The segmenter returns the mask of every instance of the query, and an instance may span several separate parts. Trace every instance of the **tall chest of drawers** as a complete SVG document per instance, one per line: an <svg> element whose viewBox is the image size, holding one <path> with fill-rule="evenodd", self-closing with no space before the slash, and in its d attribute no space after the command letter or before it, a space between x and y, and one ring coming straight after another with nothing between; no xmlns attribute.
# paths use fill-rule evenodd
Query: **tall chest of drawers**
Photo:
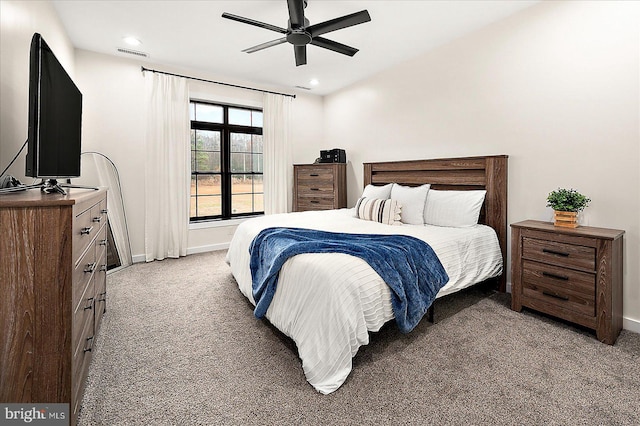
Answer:
<svg viewBox="0 0 640 426"><path fill-rule="evenodd" d="M318 164L294 165L294 190L293 211L322 210L345 208L347 203L346 194L346 163L322 163Z"/></svg>
<svg viewBox="0 0 640 426"><path fill-rule="evenodd" d="M623 269L623 230L590 227L566 228L555 227L552 223L528 220L512 224L512 309L518 311L524 306L595 330L597 338L604 343L614 344L622 328L623 301L622 297Z"/></svg>
<svg viewBox="0 0 640 426"><path fill-rule="evenodd" d="M16 403L69 403L70 424L75 424L91 357L94 338L106 308L106 262L107 224L106 190L89 190L69 189L68 195L44 194L34 190L0 196L0 328L3 334L0 350L0 401Z"/></svg>

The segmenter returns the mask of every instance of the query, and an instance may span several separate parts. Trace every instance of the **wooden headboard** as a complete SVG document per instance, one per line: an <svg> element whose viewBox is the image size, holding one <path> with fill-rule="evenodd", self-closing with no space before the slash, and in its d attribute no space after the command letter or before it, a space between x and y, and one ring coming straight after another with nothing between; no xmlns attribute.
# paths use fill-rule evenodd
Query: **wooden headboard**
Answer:
<svg viewBox="0 0 640 426"><path fill-rule="evenodd" d="M446 190L472 190L483 189L487 191L479 222L493 228L497 234L503 257L503 273L499 279L498 286L499 291L506 292L507 244L508 227L507 222L507 170L508 156L504 155L490 156L400 161L369 163L364 163L364 185L370 184L379 185L394 183L413 186L429 183L433 189Z"/></svg>

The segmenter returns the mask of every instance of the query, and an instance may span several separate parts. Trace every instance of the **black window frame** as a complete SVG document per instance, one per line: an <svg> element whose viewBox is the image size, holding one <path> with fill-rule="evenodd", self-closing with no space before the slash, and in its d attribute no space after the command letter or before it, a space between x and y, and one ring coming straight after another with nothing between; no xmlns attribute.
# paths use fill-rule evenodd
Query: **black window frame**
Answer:
<svg viewBox="0 0 640 426"><path fill-rule="evenodd" d="M198 172L191 169L191 177L201 175L221 175L221 215L198 216L192 217L190 208L190 223L197 223L211 221L226 220L263 215L265 210L255 212L237 213L232 213L232 175L239 174L257 176L263 176L264 183L264 172L246 172L240 173L231 171L231 133L240 133L263 136L263 127L229 124L229 109L237 109L263 113L262 109L253 107L217 103L191 99L189 104L204 104L223 108L223 123L216 123L190 120L190 130L201 130L220 131L221 140L220 153L220 172ZM197 208L197 186L196 188L196 212ZM264 152L262 152L263 158L263 168L264 166ZM190 192L189 199L193 197Z"/></svg>

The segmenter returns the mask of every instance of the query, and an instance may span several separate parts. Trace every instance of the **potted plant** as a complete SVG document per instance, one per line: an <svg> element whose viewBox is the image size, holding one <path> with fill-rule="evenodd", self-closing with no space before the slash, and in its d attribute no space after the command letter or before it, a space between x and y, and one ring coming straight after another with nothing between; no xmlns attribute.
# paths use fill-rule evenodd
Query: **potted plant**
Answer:
<svg viewBox="0 0 640 426"><path fill-rule="evenodd" d="M557 188L559 189L550 192L547 198L547 207L553 208L554 212L555 226L574 228L578 227L577 218L577 214L585 208L587 207L591 200L574 189Z"/></svg>

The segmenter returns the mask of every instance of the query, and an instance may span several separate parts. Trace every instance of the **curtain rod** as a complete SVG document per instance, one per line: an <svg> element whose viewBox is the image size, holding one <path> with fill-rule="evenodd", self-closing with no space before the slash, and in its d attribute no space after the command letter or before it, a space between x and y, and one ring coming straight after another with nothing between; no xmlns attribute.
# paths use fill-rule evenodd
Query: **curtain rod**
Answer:
<svg viewBox="0 0 640 426"><path fill-rule="evenodd" d="M146 68L143 66L141 66L141 71L143 72L147 71L189 79L194 80L221 85L238 88L255 91L280 95L291 97L295 99L296 95L294 95L265 90L255 88L216 81L203 79L195 77L188 76L177 74Z"/></svg>

